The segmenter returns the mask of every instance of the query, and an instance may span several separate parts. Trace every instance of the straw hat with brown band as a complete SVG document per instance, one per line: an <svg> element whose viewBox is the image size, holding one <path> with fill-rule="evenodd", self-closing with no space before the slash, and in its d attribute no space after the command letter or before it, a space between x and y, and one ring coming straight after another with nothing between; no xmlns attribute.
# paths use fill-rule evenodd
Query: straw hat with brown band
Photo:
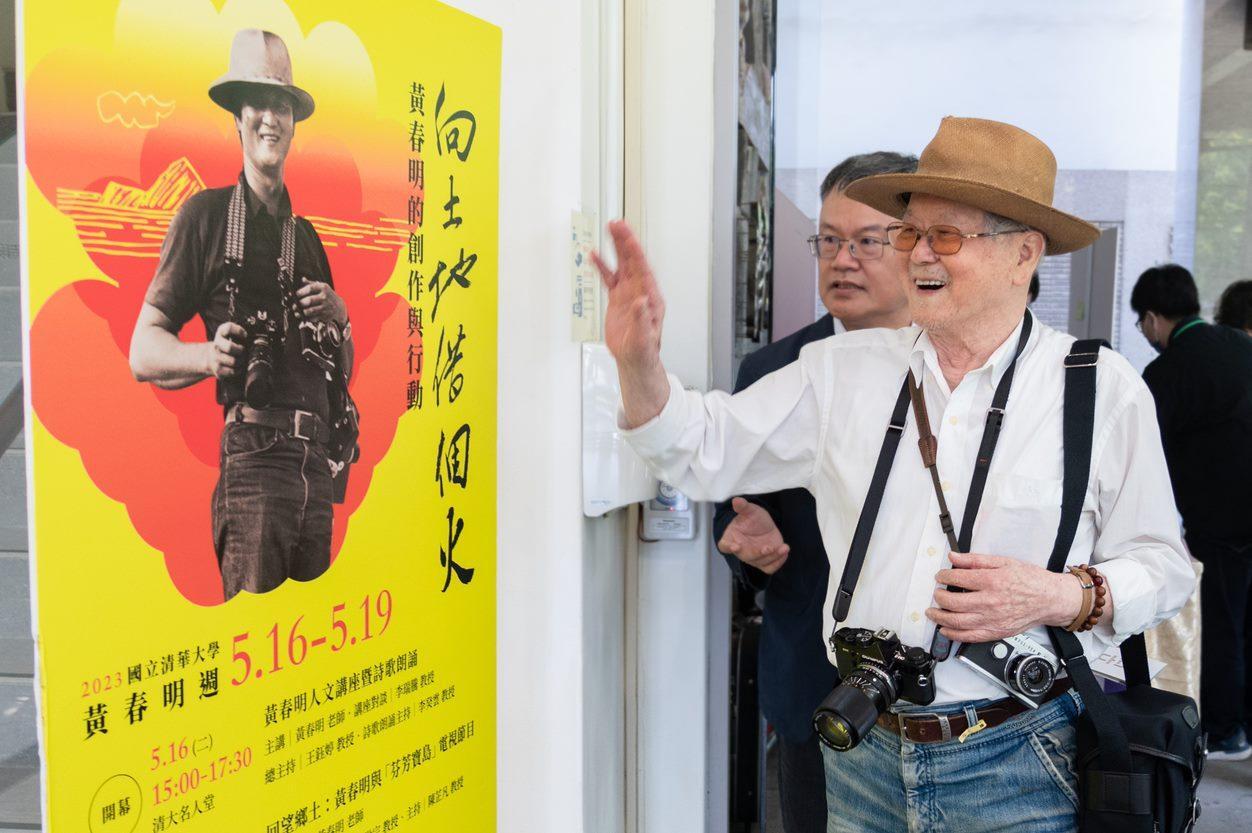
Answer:
<svg viewBox="0 0 1252 833"><path fill-rule="evenodd" d="M989 120L948 116L943 119L937 133L922 152L916 173L883 174L863 178L847 186L846 195L893 217L903 217L910 193L923 193L947 199L997 214L1043 232L1047 239L1046 254L1053 255L1076 251L1093 243L1101 235L1098 227L1052 207L1057 165L1051 150L1034 135L1011 125Z"/></svg>

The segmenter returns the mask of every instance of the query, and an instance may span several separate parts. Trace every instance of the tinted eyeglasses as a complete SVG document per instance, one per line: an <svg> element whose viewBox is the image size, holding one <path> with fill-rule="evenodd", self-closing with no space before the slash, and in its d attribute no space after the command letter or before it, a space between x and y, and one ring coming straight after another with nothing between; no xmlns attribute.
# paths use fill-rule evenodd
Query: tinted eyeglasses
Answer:
<svg viewBox="0 0 1252 833"><path fill-rule="evenodd" d="M934 225L923 231L907 223L891 223L886 230L889 242L894 249L904 252L911 252L924 235L931 250L940 255L953 255L961 250L964 240L1030 231L1024 227L991 232L975 233L964 233L955 227L946 225Z"/></svg>

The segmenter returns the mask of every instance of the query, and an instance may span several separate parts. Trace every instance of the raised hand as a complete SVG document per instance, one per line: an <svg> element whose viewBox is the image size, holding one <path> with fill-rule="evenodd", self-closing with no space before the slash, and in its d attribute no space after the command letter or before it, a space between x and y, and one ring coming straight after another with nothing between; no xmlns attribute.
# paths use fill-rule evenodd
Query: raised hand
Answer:
<svg viewBox="0 0 1252 833"><path fill-rule="evenodd" d="M772 517L766 509L741 497L734 497L731 504L737 515L728 526L717 545L722 552L735 556L745 563L767 574L773 574L784 564L789 554L789 547L783 539Z"/></svg>
<svg viewBox="0 0 1252 833"><path fill-rule="evenodd" d="M605 340L618 365L625 416L631 427L643 424L660 412L669 397L669 387L660 358L660 343L665 308L661 292L639 242L627 223L620 220L609 223L609 227L617 257L617 269L610 269L597 252L592 252L592 259L600 273L608 294L605 323Z"/></svg>
<svg viewBox="0 0 1252 833"><path fill-rule="evenodd" d="M664 309L664 302L650 266L636 236L625 221L617 220L608 225L617 256L617 270L611 270L597 252L592 252L592 259L600 273L608 293L605 324L606 345L619 363L644 366L659 362L659 352Z"/></svg>

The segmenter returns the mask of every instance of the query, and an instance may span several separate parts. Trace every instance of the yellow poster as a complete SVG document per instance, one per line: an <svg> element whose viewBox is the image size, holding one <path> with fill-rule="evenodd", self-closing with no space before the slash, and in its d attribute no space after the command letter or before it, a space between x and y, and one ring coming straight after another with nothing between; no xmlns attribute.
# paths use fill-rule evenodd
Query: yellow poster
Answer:
<svg viewBox="0 0 1252 833"><path fill-rule="evenodd" d="M46 830L100 833L187 831L490 831L495 829L496 403L500 30L432 0L71 0L48 3L20 3L25 325L28 337L29 462Z"/></svg>

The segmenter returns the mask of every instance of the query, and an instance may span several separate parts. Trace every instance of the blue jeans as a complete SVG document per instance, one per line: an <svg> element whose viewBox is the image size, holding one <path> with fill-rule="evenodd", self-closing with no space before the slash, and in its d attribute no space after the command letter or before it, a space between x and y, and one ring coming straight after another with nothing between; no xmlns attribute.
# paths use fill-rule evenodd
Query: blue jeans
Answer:
<svg viewBox="0 0 1252 833"><path fill-rule="evenodd" d="M247 423L228 423L222 432L219 480L213 496L213 535L227 601L242 590L260 594L274 589L289 578L307 582L320 576L329 567L333 513L331 475L324 449L317 443L294 438L275 428Z"/></svg>
<svg viewBox="0 0 1252 833"><path fill-rule="evenodd" d="M980 833L998 831L1021 833L1072 833L1077 830L1076 719L1081 710L1078 694L1070 692L993 728L980 731L962 743L957 740L924 744L911 743L877 726L856 748L843 753L824 748L828 808L827 833Z"/></svg>

